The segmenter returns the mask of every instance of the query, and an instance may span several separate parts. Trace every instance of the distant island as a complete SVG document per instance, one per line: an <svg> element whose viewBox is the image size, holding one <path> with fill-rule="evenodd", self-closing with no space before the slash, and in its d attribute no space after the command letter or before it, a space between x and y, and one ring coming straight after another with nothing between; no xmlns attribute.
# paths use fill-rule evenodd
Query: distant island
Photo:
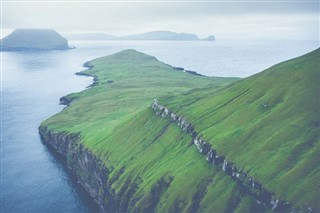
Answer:
<svg viewBox="0 0 320 213"><path fill-rule="evenodd" d="M108 34L102 33L92 33L74 34L69 36L68 38L72 40L152 40L183 41L198 41L202 40L207 41L214 41L215 37L212 35L208 36L207 38L201 39L196 35L195 34L183 33L179 33L168 31L152 31L150 32L143 33L141 34L137 34L125 36L116 36Z"/></svg>
<svg viewBox="0 0 320 213"><path fill-rule="evenodd" d="M208 41L214 41L215 40L215 36L211 35L206 38L205 38L201 40Z"/></svg>
<svg viewBox="0 0 320 213"><path fill-rule="evenodd" d="M72 49L72 47L69 47L67 39L63 37L57 32L55 30L47 29L16 29L11 33L7 36L1 39L1 51L27 51L50 50L63 50Z"/></svg>

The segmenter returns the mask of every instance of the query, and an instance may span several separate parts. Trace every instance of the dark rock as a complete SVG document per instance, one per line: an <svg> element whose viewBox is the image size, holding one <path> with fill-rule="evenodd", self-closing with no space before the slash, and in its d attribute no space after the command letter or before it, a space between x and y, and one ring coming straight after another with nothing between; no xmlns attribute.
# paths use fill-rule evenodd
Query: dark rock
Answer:
<svg viewBox="0 0 320 213"><path fill-rule="evenodd" d="M172 68L178 71L183 71L185 69L181 67L174 67Z"/></svg>
<svg viewBox="0 0 320 213"><path fill-rule="evenodd" d="M184 71L190 74L200 76L205 76L201 74L200 74L195 71L186 70Z"/></svg>
<svg viewBox="0 0 320 213"><path fill-rule="evenodd" d="M77 178L79 182L99 205L103 212L117 212L118 205L116 202L116 197L114 193L110 188L108 184L110 170L93 154L82 145L80 141L80 134L72 134L64 132L54 132L45 127L39 127L39 132L42 142L47 145L51 147L66 158L68 167L71 171Z"/></svg>

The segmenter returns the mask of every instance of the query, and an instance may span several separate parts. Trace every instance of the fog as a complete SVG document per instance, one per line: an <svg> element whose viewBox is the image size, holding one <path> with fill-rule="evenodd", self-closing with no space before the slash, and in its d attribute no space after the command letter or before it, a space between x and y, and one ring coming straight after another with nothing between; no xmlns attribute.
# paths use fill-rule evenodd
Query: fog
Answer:
<svg viewBox="0 0 320 213"><path fill-rule="evenodd" d="M232 37L243 38L282 39L319 39L319 1L228 1L224 2L218 1L211 2L205 1L155 1L151 2L145 1L78 1L74 0L62 1L12 1L4 0L1 4L1 38L17 28L46 28L55 29L62 33L102 32L115 35L125 35L157 30L168 30L178 32L194 33L201 37L205 37L212 34L222 38Z"/></svg>

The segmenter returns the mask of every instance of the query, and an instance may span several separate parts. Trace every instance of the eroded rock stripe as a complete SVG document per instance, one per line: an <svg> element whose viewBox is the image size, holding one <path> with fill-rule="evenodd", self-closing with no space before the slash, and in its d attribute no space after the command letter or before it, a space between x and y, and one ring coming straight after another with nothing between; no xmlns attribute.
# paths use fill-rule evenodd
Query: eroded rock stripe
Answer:
<svg viewBox="0 0 320 213"><path fill-rule="evenodd" d="M192 136L193 143L196 147L200 154L204 155L208 163L212 164L221 169L225 173L233 178L237 182L241 189L242 189L253 196L258 204L276 211L279 212L295 212L298 210L294 210L289 202L281 200L273 193L265 189L265 188L246 172L241 169L238 169L235 164L227 160L224 156L217 153L216 149L213 148L211 144L207 143L203 137L199 133L195 131L194 126L181 116L178 115L164 106L160 104L156 98L151 106L154 111L156 115L163 117L161 118L169 119L173 122L180 126L182 130Z"/></svg>

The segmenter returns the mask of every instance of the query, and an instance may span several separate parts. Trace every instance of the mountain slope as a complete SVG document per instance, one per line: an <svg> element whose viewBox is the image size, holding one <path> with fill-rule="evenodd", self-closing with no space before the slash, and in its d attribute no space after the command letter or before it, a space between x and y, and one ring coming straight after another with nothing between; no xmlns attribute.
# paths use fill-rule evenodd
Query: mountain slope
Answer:
<svg viewBox="0 0 320 213"><path fill-rule="evenodd" d="M238 167L243 169L269 190L275 192L278 197L289 201L297 208L310 208L320 212L319 199L320 161L320 114L319 109L320 83L320 48L310 53L298 58L281 63L251 77L244 79L216 92L208 92L208 89L196 90L179 97L160 99L160 102L193 124L196 131L203 135L204 140L210 143L216 149L217 153L224 156Z"/></svg>

